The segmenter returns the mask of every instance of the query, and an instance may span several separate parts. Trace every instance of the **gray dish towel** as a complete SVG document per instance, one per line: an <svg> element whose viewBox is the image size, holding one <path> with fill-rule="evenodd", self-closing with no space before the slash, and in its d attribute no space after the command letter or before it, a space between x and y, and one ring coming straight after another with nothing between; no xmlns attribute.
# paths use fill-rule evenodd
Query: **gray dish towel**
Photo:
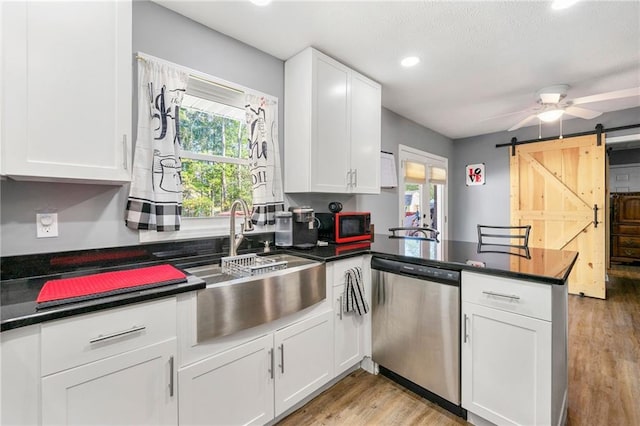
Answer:
<svg viewBox="0 0 640 426"><path fill-rule="evenodd" d="M343 297L343 304L342 309L344 313L347 313L353 311L360 315L365 315L369 310L368 303L367 305L362 278L362 270L359 266L349 269L345 273L345 287Z"/></svg>

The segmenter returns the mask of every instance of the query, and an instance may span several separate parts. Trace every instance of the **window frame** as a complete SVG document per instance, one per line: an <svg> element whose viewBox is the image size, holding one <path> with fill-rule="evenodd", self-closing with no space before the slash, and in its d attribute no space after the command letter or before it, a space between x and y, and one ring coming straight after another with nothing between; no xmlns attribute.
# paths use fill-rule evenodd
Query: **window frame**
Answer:
<svg viewBox="0 0 640 426"><path fill-rule="evenodd" d="M448 158L444 157L404 145L400 144L398 148L399 154L399 162L400 166L397 171L398 175L398 196L399 203L398 216L399 226L404 226L404 189L405 185L404 170L404 161L411 161L425 164L426 180L422 183L420 196L421 200L422 214L428 209L429 203L429 197L425 196L429 194L430 184L433 183L440 186L441 204L442 209L438 211L440 216L439 235L440 240L446 240L448 237L448 195L449 175ZM444 182L431 180L431 167L437 167L445 170L446 178ZM424 220L421 215L420 222L423 227Z"/></svg>
<svg viewBox="0 0 640 426"><path fill-rule="evenodd" d="M230 235L230 217L187 218L181 217L181 229L177 231L158 232L154 230L139 230L139 242L144 243L182 240ZM279 98L225 80L206 73L176 64L141 52L137 52L137 57L143 59L149 59L166 64L172 67L180 69L189 74L190 78L239 93L246 94L255 94L277 101ZM190 151L182 151L182 157L187 158L206 161L215 161L236 164L249 165L249 160L223 156L197 153ZM275 225L254 225L254 233L269 232L275 232ZM243 220L236 220L236 228L235 232L239 232Z"/></svg>

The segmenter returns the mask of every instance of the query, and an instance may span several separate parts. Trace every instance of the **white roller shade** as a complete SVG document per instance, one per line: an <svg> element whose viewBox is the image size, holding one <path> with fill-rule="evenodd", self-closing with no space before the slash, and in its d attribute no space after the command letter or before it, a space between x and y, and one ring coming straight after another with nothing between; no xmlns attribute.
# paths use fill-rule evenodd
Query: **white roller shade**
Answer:
<svg viewBox="0 0 640 426"><path fill-rule="evenodd" d="M430 183L435 184L439 184L443 185L446 184L447 178L447 173L446 169L439 167L435 166L431 166L430 169L430 174L429 179Z"/></svg>
<svg viewBox="0 0 640 426"><path fill-rule="evenodd" d="M413 162L409 161L405 161L404 166L404 178L405 182L411 183L422 184L426 184L426 165L423 163Z"/></svg>

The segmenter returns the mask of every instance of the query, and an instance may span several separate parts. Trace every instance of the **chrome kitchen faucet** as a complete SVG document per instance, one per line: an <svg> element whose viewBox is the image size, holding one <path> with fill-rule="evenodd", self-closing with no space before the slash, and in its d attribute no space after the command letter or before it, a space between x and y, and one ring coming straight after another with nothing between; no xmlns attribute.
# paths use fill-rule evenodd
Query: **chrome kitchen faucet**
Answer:
<svg viewBox="0 0 640 426"><path fill-rule="evenodd" d="M248 232L254 229L251 219L251 215L249 211L247 203L242 199L237 199L232 204L230 214L230 234L229 239L230 243L229 252L229 256L237 256L237 249L241 243L244 237L244 232ZM239 234L235 235L235 213L238 206L241 206L244 214L244 222Z"/></svg>

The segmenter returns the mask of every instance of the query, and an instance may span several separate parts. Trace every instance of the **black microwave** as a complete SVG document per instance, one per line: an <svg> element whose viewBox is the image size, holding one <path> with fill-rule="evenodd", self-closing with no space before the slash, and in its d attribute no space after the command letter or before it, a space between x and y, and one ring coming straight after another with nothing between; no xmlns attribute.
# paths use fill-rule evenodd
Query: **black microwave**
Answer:
<svg viewBox="0 0 640 426"><path fill-rule="evenodd" d="M370 240L371 236L370 231L371 220L369 212L341 212L337 213L315 213L318 220L318 238L325 241L340 243L345 243Z"/></svg>

